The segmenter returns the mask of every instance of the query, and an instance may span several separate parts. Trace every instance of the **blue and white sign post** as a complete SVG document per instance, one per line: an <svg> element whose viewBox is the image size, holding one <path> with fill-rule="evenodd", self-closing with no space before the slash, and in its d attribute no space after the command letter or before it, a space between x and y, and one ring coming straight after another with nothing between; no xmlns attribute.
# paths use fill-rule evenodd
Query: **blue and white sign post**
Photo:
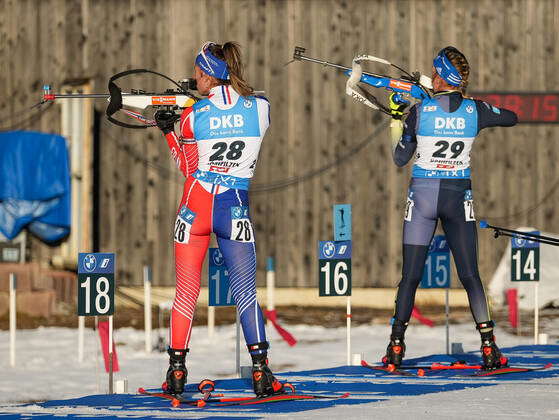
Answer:
<svg viewBox="0 0 559 420"><path fill-rule="evenodd" d="M449 326L449 291L451 279L450 260L450 251L447 240L444 235L436 235L432 240L426 260L421 283L422 288L445 288L445 307L446 329L446 353L450 355Z"/></svg>
<svg viewBox="0 0 559 420"><path fill-rule="evenodd" d="M210 337L213 336L213 332L215 321L215 307L234 306L235 304L233 300L230 288L229 275L223 255L218 248L209 248L208 256L209 260L208 269L209 269L208 284L209 301L208 304L208 329ZM236 310L236 372L239 377L241 370L240 363L240 318Z"/></svg>
<svg viewBox="0 0 559 420"><path fill-rule="evenodd" d="M319 296L346 296L346 337L347 365L351 365L351 279L352 235L351 204L333 205L334 235L334 241L319 241L318 246L319 272Z"/></svg>
<svg viewBox="0 0 559 420"><path fill-rule="evenodd" d="M515 282L526 281L534 282L534 344L538 344L539 330L539 290L540 268L540 244L539 242L517 237L511 238L511 281ZM527 232L527 233L540 235L540 231Z"/></svg>
<svg viewBox="0 0 559 420"><path fill-rule="evenodd" d="M80 317L87 316L95 316L97 321L98 316L108 316L109 326L108 352L109 358L109 394L113 394L113 328L114 302L115 282L114 275L116 263L116 255L113 253L78 253L78 314Z"/></svg>

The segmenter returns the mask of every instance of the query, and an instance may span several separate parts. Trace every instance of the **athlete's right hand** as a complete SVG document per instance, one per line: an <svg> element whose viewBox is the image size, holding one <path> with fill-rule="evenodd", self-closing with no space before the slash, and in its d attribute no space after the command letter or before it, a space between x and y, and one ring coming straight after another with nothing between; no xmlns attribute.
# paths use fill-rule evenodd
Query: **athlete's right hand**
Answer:
<svg viewBox="0 0 559 420"><path fill-rule="evenodd" d="M174 125L177 120L181 117L174 112L170 110L160 109L155 112L154 117L157 124L157 127L161 129L164 134L168 134L174 130Z"/></svg>
<svg viewBox="0 0 559 420"><path fill-rule="evenodd" d="M393 119L401 120L403 116L405 110L408 106L410 102L404 99L396 92L392 92L389 97L389 106L391 113Z"/></svg>

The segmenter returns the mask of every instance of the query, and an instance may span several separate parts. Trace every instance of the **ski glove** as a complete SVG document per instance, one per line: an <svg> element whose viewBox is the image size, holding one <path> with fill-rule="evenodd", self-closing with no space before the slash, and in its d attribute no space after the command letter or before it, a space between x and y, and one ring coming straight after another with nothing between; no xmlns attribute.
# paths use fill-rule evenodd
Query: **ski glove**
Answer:
<svg viewBox="0 0 559 420"><path fill-rule="evenodd" d="M398 93L394 92L389 95L389 106L391 113L392 118L400 121L403 117L404 111L408 106L410 102L404 99L398 94Z"/></svg>
<svg viewBox="0 0 559 420"><path fill-rule="evenodd" d="M157 110L154 115L155 120L158 128L161 129L164 134L167 134L174 131L174 125L177 120L181 117L174 112L170 110Z"/></svg>

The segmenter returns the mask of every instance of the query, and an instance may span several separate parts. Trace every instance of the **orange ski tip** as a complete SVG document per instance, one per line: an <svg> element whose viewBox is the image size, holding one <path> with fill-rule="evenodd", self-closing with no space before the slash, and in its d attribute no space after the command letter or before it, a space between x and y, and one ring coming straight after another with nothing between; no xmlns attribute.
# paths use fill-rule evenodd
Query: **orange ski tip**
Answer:
<svg viewBox="0 0 559 420"><path fill-rule="evenodd" d="M203 400L198 400L197 403L197 407L201 408L206 406L206 402Z"/></svg>
<svg viewBox="0 0 559 420"><path fill-rule="evenodd" d="M422 377L426 374L425 373L424 369L418 369L418 373L417 371L418 376Z"/></svg>
<svg viewBox="0 0 559 420"><path fill-rule="evenodd" d="M396 366L394 364L390 364L387 366L387 370L390 372L394 372L396 370Z"/></svg>
<svg viewBox="0 0 559 420"><path fill-rule="evenodd" d="M180 401L178 399L174 398L173 399L171 402L171 405L176 408L177 407L180 405Z"/></svg>

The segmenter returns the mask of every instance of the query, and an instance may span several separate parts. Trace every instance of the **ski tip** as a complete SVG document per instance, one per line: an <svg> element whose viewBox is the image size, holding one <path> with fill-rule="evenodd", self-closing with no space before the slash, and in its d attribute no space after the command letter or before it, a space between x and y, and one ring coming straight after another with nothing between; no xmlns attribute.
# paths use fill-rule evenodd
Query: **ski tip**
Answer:
<svg viewBox="0 0 559 420"><path fill-rule="evenodd" d="M177 407L180 405L180 401L178 399L174 398L173 399L171 402L171 405L176 408Z"/></svg>
<svg viewBox="0 0 559 420"><path fill-rule="evenodd" d="M366 367L368 366L368 364L365 360L361 360L361 366Z"/></svg>
<svg viewBox="0 0 559 420"><path fill-rule="evenodd" d="M425 376L425 370L423 369L418 369L417 375L421 377Z"/></svg>
<svg viewBox="0 0 559 420"><path fill-rule="evenodd" d="M394 364L390 364L387 366L387 370L390 372L394 372L396 370L396 366Z"/></svg>
<svg viewBox="0 0 559 420"><path fill-rule="evenodd" d="M198 400L196 404L197 404L197 407L202 408L206 406L206 401L202 400Z"/></svg>
<svg viewBox="0 0 559 420"><path fill-rule="evenodd" d="M137 392L140 393L144 393L147 391L143 388L141 387L139 388L138 388Z"/></svg>
<svg viewBox="0 0 559 420"><path fill-rule="evenodd" d="M339 397L341 398L345 398L349 397L350 393L348 392L344 393L344 394Z"/></svg>

